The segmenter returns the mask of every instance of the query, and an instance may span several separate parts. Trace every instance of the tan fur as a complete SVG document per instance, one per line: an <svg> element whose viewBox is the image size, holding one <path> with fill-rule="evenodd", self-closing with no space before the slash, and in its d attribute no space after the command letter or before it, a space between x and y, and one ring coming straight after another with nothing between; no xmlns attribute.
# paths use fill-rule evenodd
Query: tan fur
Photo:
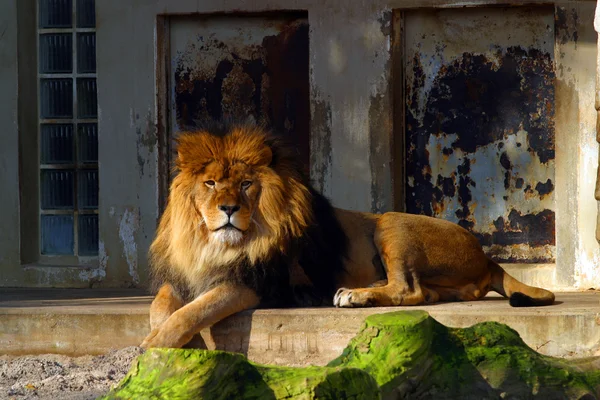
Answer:
<svg viewBox="0 0 600 400"><path fill-rule="evenodd" d="M259 128L239 127L226 137L218 138L206 132L183 133L178 139L177 174L172 183L168 203L159 225L156 237L150 248L150 257L154 274L176 277L180 284L190 288L192 297L197 299L182 308L170 284L162 285L151 307L152 332L143 343L143 347L179 347L187 341L191 330L197 332L216 321L236 312L258 305L257 295L246 288L225 283L205 294L205 280L212 275L228 273L223 268L245 256L252 262L268 258L274 250L283 248L290 240L301 235L311 222L310 204L311 200L308 188L301 183L302 178L293 153L280 152L276 163L271 162L273 155L269 146L265 145L266 133ZM223 223L223 212L219 210L219 205L239 205L240 209L235 214L235 226L244 234L240 243L222 242L216 229ZM230 304L224 299L214 304L210 312L204 311L218 294L239 299ZM246 189L242 187L243 182L252 182ZM214 188L207 185L208 181L215 181ZM203 312L193 319L194 311Z"/></svg>
<svg viewBox="0 0 600 400"><path fill-rule="evenodd" d="M314 221L311 193L302 176L295 155L270 143L266 133L257 127L234 127L227 136L219 137L203 131L180 135L176 165L178 174L171 185L169 200L150 250L153 273L164 281L151 307L151 334L143 341L142 347L180 347L202 329L238 311L257 306L261 300L257 292L243 283L244 270L278 252L285 253L294 239L300 238ZM550 304L555 300L552 292L527 286L510 277L501 267L486 257L474 236L456 224L424 216L396 213L374 214L335 210L335 217L349 241L344 263L345 270L334 277L338 291L332 302L339 307L417 305L443 301L477 300L493 290L509 297L518 292L529 296L536 305ZM310 284L310 280L296 257L288 266L291 282L297 284ZM172 285L188 290L188 304ZM247 267L238 260L250 260ZM239 263L241 270L231 268Z"/></svg>
<svg viewBox="0 0 600 400"><path fill-rule="evenodd" d="M518 281L505 272L499 265L487 258L476 238L466 230L456 224L443 220L425 216L391 212L382 215L362 214L363 228L364 232L374 232L373 243L384 263L387 281L356 283L350 278L358 274L359 264L347 263L348 273L346 279L341 283L344 287L338 290L335 297L334 305L343 307L416 305L432 303L439 301L467 301L481 299L491 290L508 297L517 292L530 296L539 306L554 303L554 294L546 290L528 286ZM360 242L350 239L352 254L372 254L372 245L359 244L359 249L355 245ZM339 214L339 218L355 220L355 213L344 212Z"/></svg>
<svg viewBox="0 0 600 400"><path fill-rule="evenodd" d="M262 130L240 129L222 140L207 134L182 135L179 139L177 165L179 172L171 186L168 204L157 231L157 236L150 249L151 260L156 268L175 268L185 276L188 284L192 285L198 281L198 274L209 268L218 268L246 255L253 261L268 257L273 250L281 247L292 238L300 236L311 221L309 190L301 184L299 172L283 160L274 169L267 166L271 160L271 153L264 143L265 134ZM223 213L217 209L219 204L240 204L240 227L245 233L243 242L239 247L221 243L211 235ZM213 179L220 190L212 190L203 183ZM246 180L251 181L251 185L246 191L240 190L240 183ZM155 261L159 258L168 261L168 265Z"/></svg>
<svg viewBox="0 0 600 400"><path fill-rule="evenodd" d="M195 334L199 333L202 329L215 323L230 315L245 309L255 307L258 303L258 299L255 293L248 288L232 286L225 284L210 290L190 303L176 310L159 326L153 329L140 346L145 348L156 347L166 347L179 348L189 342Z"/></svg>

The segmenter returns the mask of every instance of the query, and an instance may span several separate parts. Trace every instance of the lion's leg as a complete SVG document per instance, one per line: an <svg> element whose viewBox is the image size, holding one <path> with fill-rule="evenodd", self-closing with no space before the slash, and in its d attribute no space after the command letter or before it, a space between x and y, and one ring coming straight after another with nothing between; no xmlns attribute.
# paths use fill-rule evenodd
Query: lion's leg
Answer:
<svg viewBox="0 0 600 400"><path fill-rule="evenodd" d="M454 286L442 286L425 284L429 289L430 287L438 293L441 301L472 301L477 300L483 297L488 293L491 279L491 274L488 273L475 282Z"/></svg>
<svg viewBox="0 0 600 400"><path fill-rule="evenodd" d="M380 285L385 281L379 281L377 286L373 286L363 289L349 289L343 288L339 289L334 298L334 305L342 307L389 306L431 304L440 301L472 301L477 300L485 296L488 290L480 290L480 282L472 283L457 287L446 287L434 286L404 282L392 286L388 285ZM485 276L482 281L486 280Z"/></svg>
<svg viewBox="0 0 600 400"><path fill-rule="evenodd" d="M438 293L421 285L418 266L426 265L427 259L422 251L413 243L402 239L402 233L397 227L395 223L384 215L378 222L375 234L375 243L384 266L387 277L387 282L383 281L377 282L374 287L352 289L340 288L334 296L334 305L340 307L392 306L411 305L417 305L439 301Z"/></svg>
<svg viewBox="0 0 600 400"><path fill-rule="evenodd" d="M380 281L369 287L353 289L340 288L334 296L334 305L340 307L394 306L409 305L418 305L428 303L433 303L439 301L439 296L436 291L425 287L420 284L418 275L414 272L404 271L406 263L396 260L384 260L388 277L387 283Z"/></svg>
<svg viewBox="0 0 600 400"><path fill-rule="evenodd" d="M221 285L205 293L176 311L157 329L152 331L150 335L145 339L141 346L145 348L160 347L178 348L189 342L194 335L203 329L237 312L256 306L259 302L259 298L254 291L246 287L227 285Z"/></svg>
<svg viewBox="0 0 600 400"><path fill-rule="evenodd" d="M334 297L334 305L340 307L374 307L419 305L437 302L440 296L434 291L429 290L425 288L419 288L408 290L403 285L393 284L389 284L385 286L353 289L339 288Z"/></svg>
<svg viewBox="0 0 600 400"><path fill-rule="evenodd" d="M387 279L383 279L385 280L380 280L375 282L368 286L369 287L371 288L384 286L388 284L388 283Z"/></svg>
<svg viewBox="0 0 600 400"><path fill-rule="evenodd" d="M183 300L179 297L172 286L168 283L161 286L150 307L150 325L152 330L157 329L161 325L176 311L181 308L184 304Z"/></svg>

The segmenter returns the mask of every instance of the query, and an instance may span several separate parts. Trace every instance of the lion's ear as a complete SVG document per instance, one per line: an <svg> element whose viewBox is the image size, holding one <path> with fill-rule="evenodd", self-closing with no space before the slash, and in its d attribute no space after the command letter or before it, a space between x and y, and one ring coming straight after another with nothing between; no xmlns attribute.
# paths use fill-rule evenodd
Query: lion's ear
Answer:
<svg viewBox="0 0 600 400"><path fill-rule="evenodd" d="M194 146L192 134L187 132L182 132L175 140L177 155L175 161L177 168L183 169L187 167L192 158L191 153Z"/></svg>
<svg viewBox="0 0 600 400"><path fill-rule="evenodd" d="M184 162L185 156L185 152L183 152L179 147L177 150L177 155L176 160L178 164Z"/></svg>
<svg viewBox="0 0 600 400"><path fill-rule="evenodd" d="M264 166L268 166L271 163L273 155L271 148L268 146L264 146L264 147L259 153L257 159L258 159L256 165Z"/></svg>
<svg viewBox="0 0 600 400"><path fill-rule="evenodd" d="M175 165L181 170L188 169L193 169L195 163L191 162L195 159L194 158L190 151L189 147L183 146L180 145L177 150L177 157L175 161Z"/></svg>
<svg viewBox="0 0 600 400"><path fill-rule="evenodd" d="M175 164L181 170L189 170L196 172L201 170L214 158L212 154L218 154L218 143L209 135L197 132L193 133L181 133L177 140L177 158Z"/></svg>
<svg viewBox="0 0 600 400"><path fill-rule="evenodd" d="M249 165L254 166L266 166L270 165L273 156L273 152L269 146L261 146L253 151L248 152L239 158Z"/></svg>

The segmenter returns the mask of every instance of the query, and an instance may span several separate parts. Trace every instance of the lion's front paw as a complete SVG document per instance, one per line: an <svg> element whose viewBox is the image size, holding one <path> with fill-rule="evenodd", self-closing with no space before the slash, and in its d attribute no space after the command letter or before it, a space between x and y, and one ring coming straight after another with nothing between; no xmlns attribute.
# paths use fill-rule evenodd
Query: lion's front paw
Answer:
<svg viewBox="0 0 600 400"><path fill-rule="evenodd" d="M352 296L352 290L345 288L339 288L336 293L335 293L333 302L334 306L339 307L353 307L353 306L350 301L350 300Z"/></svg>
<svg viewBox="0 0 600 400"><path fill-rule="evenodd" d="M367 307L375 305L374 297L369 289L355 289L339 288L334 297L334 306L339 307L344 307L348 308L353 307Z"/></svg>
<svg viewBox="0 0 600 400"><path fill-rule="evenodd" d="M154 329L144 340L140 346L145 349L154 348L179 348L186 344L191 338L186 337L178 334L174 332L163 329Z"/></svg>
<svg viewBox="0 0 600 400"><path fill-rule="evenodd" d="M153 347L157 347L152 345L154 339L158 332L158 329L153 329L146 337L140 345L141 348L147 349Z"/></svg>

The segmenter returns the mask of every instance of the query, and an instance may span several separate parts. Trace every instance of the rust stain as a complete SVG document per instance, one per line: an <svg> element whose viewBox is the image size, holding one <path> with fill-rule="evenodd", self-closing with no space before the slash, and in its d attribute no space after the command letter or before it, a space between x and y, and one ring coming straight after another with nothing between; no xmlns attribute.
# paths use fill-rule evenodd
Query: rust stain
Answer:
<svg viewBox="0 0 600 400"><path fill-rule="evenodd" d="M296 146L308 169L309 153L309 56L308 23L305 14L286 17L284 13L280 21L273 22L272 18L250 17L241 16L229 18L231 28L223 28L208 36L201 36L176 57L174 72L174 97L177 125L180 130L196 125L197 121L226 118L245 119L249 117L272 128L290 139ZM249 18L255 24L246 31L239 27L240 36L247 38L248 43L240 42L239 36L229 35L226 30L235 31L235 21ZM256 35L262 35L262 40L256 41ZM207 55L205 64L203 64L203 55ZM273 28L277 30L277 34L271 34Z"/></svg>
<svg viewBox="0 0 600 400"><path fill-rule="evenodd" d="M141 126L140 117L137 112L135 116L136 132L137 137L136 141L137 159L140 177L144 176L144 167L149 162L148 155L154 152L155 147L157 147L158 142L157 127L152 118L152 113L148 109L144 123L145 126Z"/></svg>
<svg viewBox="0 0 600 400"><path fill-rule="evenodd" d="M158 163L157 167L158 171L157 181L158 183L158 216L162 215L166 206L166 200L168 196L168 191L170 175L169 171L171 163L171 149L167 131L168 112L164 112L168 109L168 84L166 79L165 81L167 63L162 61L166 61L167 53L166 33L167 29L166 20L164 16L158 16L157 21L156 33L157 53L157 64L156 79L155 83L159 94L157 97L158 106L156 109L156 144L158 155L157 159Z"/></svg>
<svg viewBox="0 0 600 400"><path fill-rule="evenodd" d="M559 43L563 45L569 42L578 42L578 34L577 30L578 22L578 14L576 8L570 8L558 6L560 7L556 7L555 18L555 28L557 33L556 38Z"/></svg>
<svg viewBox="0 0 600 400"><path fill-rule="evenodd" d="M388 104L388 97L381 94L370 97L369 118L369 126L370 148L369 162L371 170L371 211L381 213L389 210L385 200L392 195L385 192L391 189L388 182L391 182L391 165L382 161L388 159L385 154L392 145L388 132L392 131L392 118Z"/></svg>
<svg viewBox="0 0 600 400"><path fill-rule="evenodd" d="M487 51L467 51L481 36L464 28L456 47L463 49L450 59L444 45L432 46L430 37L424 34L408 45L406 93L406 207L408 212L436 216L452 220L475 234L491 257L500 262L555 262L554 166L555 150L555 67L552 52L523 44L503 47L490 41ZM441 20L441 26L449 20ZM527 43L527 35L521 41Z"/></svg>
<svg viewBox="0 0 600 400"><path fill-rule="evenodd" d="M331 171L332 156L331 131L331 121L332 117L331 106L328 102L316 99L312 101L312 111L313 147L316 151L311 153L311 160L310 162L312 175L316 189L321 192L325 192L325 185L327 178Z"/></svg>

